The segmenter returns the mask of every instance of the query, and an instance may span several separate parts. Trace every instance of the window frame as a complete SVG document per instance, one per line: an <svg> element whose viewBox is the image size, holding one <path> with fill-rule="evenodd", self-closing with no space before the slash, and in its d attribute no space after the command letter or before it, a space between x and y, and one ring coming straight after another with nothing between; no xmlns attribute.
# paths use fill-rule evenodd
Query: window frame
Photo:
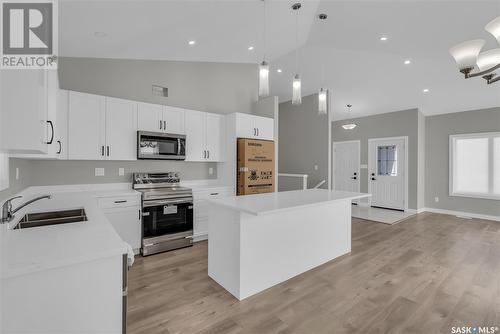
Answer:
<svg viewBox="0 0 500 334"><path fill-rule="evenodd" d="M493 194L494 171L493 144L493 138L500 137L500 132L486 132L480 133L457 134L449 136L449 197L460 197L484 199L496 200L500 200L500 194L498 195ZM489 185L488 193L479 193L457 192L454 189L455 164L456 148L455 144L457 139L473 139L476 138L488 138L488 187Z"/></svg>

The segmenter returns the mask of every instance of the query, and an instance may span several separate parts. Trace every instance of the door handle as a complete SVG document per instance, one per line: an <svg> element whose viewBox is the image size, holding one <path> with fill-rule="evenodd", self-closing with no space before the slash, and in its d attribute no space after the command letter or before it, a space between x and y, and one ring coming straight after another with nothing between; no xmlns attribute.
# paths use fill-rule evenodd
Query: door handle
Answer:
<svg viewBox="0 0 500 334"><path fill-rule="evenodd" d="M54 129L53 122L49 120L45 121L50 125L51 131L51 135L50 140L49 140L45 143L49 145L53 143L54 135Z"/></svg>

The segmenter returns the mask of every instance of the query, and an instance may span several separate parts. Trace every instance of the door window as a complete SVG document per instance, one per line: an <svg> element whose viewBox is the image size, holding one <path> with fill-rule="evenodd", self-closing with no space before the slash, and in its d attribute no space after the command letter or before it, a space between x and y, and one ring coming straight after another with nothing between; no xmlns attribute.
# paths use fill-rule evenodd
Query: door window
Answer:
<svg viewBox="0 0 500 334"><path fill-rule="evenodd" d="M397 176L397 145L388 145L386 146L377 146L377 174L380 176Z"/></svg>

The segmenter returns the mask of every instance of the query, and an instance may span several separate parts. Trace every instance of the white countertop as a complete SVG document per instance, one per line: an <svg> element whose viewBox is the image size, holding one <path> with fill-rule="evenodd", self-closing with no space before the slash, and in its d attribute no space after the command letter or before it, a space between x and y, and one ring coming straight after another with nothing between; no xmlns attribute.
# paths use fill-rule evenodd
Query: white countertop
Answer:
<svg viewBox="0 0 500 334"><path fill-rule="evenodd" d="M94 260L126 253L127 246L118 235L103 213L98 207L96 197L120 195L140 195L131 189L113 189L105 191L51 192L52 198L38 201L16 212L14 220L8 224L0 225L0 278L7 278L55 268ZM33 213L71 209L84 208L88 221L15 230L12 229L26 213ZM38 195L37 191L32 190L24 193L25 197L22 202ZM18 199L14 204L15 208L19 203Z"/></svg>
<svg viewBox="0 0 500 334"><path fill-rule="evenodd" d="M328 202L346 200L352 200L372 196L369 194L340 191L320 189L310 189L306 190L300 190L260 194L240 196L231 196L219 198L208 199L209 203L219 205L239 211L255 215L260 215L278 212L297 208L324 204Z"/></svg>

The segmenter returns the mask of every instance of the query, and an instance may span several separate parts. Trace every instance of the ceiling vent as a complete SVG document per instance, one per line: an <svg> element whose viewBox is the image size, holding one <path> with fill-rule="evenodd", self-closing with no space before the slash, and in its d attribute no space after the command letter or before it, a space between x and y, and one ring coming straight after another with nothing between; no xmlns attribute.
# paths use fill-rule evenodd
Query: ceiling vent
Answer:
<svg viewBox="0 0 500 334"><path fill-rule="evenodd" d="M156 85L152 85L152 95L156 96L167 97L168 97L168 89L169 88Z"/></svg>

